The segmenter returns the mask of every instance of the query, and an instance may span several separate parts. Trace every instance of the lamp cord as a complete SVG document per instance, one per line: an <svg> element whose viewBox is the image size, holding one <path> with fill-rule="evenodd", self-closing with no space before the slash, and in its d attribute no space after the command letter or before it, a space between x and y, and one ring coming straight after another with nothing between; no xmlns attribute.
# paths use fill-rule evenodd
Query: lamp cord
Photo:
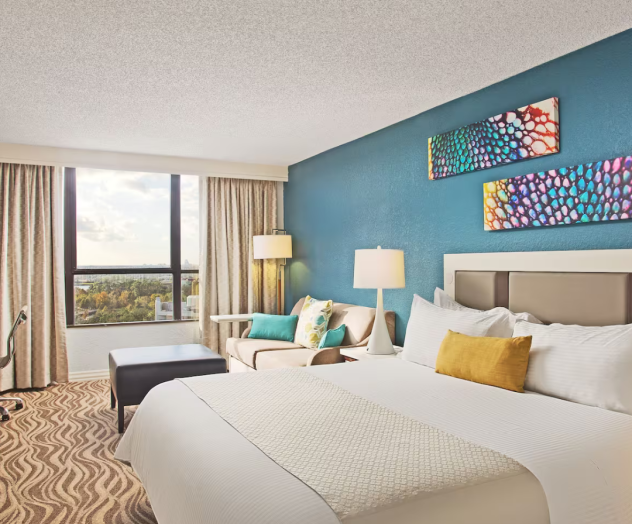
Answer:
<svg viewBox="0 0 632 524"><path fill-rule="evenodd" d="M26 322L27 317L24 311L20 311L18 316L14 323L7 340L7 356L4 358L0 358L0 369L5 368L11 361L15 353L15 343L14 339L16 330L21 324Z"/></svg>

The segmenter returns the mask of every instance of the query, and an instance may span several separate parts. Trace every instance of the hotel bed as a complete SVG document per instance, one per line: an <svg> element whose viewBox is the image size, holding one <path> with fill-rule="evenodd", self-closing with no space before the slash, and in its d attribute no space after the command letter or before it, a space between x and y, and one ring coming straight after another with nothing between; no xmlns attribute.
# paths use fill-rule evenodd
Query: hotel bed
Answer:
<svg viewBox="0 0 632 524"><path fill-rule="evenodd" d="M152 390L137 411L116 453L116 458L131 464L144 484L159 524L242 524L246 523L303 524L408 524L416 523L439 524L533 524L632 523L632 415L530 392L522 394L435 373L433 368L400 359L385 360L243 374L197 377L163 384ZM532 272L514 254L445 256L445 289L463 305L485 310L504 305L518 311L526 300L532 313L548 323L561 320L589 325L625 324L631 321L631 282L623 268L632 268L632 249L614 252L530 253ZM547 299L533 298L539 292Z"/></svg>

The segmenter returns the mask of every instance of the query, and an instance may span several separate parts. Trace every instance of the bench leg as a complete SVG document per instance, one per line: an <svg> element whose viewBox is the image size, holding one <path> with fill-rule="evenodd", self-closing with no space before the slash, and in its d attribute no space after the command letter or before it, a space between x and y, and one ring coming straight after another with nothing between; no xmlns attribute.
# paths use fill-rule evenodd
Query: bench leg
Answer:
<svg viewBox="0 0 632 524"><path fill-rule="evenodd" d="M124 407L119 401L118 412L118 432L123 434L124 430L124 420L125 414Z"/></svg>
<svg viewBox="0 0 632 524"><path fill-rule="evenodd" d="M112 386L110 391L111 395L111 409L114 409L116 406L116 398L113 391Z"/></svg>

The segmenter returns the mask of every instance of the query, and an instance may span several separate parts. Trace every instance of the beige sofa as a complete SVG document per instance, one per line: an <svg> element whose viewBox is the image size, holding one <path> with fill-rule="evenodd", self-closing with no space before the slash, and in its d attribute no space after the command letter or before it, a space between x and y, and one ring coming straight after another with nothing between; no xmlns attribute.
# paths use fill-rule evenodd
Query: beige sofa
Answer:
<svg viewBox="0 0 632 524"><path fill-rule="evenodd" d="M308 348L291 342L247 338L251 328L246 329L240 338L231 338L227 340L226 347L229 359L228 363L230 372L239 372L337 363L343 361L340 352L340 347L350 347L367 346L375 316L375 308L339 303L334 303L333 312L328 325L328 329L334 329L345 323L346 330L342 346L320 350ZM388 310L385 314L390 336L393 341L395 337L395 313ZM292 309L291 315L299 315L304 302L304 297Z"/></svg>

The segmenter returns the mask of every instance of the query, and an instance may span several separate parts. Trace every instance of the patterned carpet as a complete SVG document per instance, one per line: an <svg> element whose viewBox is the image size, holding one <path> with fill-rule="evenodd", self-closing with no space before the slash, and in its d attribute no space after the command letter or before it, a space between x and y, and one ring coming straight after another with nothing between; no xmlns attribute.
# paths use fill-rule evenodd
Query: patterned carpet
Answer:
<svg viewBox="0 0 632 524"><path fill-rule="evenodd" d="M0 523L19 524L151 524L156 522L142 485L129 467L114 460L113 455L120 437L117 431L116 411L109 409L109 380L60 384L40 391L23 392L19 396L26 402L23 411L12 412L11 420L0 424ZM131 418L133 411L128 409L127 418Z"/></svg>

